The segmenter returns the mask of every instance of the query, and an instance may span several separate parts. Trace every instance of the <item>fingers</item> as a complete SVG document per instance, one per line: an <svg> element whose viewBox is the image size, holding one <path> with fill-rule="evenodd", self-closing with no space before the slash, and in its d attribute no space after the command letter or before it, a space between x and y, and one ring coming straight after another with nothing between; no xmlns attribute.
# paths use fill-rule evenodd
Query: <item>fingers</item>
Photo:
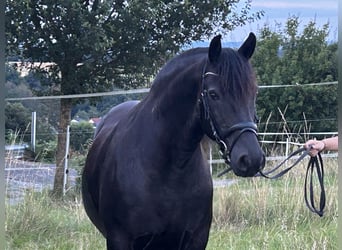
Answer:
<svg viewBox="0 0 342 250"><path fill-rule="evenodd" d="M324 143L322 141L314 140L309 140L305 143L304 147L307 149L311 149L310 150L309 154L312 156L315 156L324 149Z"/></svg>

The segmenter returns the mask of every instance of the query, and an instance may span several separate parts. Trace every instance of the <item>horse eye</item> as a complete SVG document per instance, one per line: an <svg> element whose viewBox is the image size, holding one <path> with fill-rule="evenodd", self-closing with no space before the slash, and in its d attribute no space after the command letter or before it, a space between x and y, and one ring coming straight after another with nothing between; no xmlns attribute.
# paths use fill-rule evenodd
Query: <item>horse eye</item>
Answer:
<svg viewBox="0 0 342 250"><path fill-rule="evenodd" d="M218 100L219 98L218 94L213 90L209 90L208 93L212 100Z"/></svg>

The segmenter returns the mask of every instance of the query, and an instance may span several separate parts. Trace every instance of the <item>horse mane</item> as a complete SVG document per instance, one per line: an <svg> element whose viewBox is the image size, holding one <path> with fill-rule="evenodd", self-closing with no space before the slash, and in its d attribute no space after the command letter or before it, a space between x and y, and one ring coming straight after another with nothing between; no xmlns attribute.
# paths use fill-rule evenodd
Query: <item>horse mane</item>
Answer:
<svg viewBox="0 0 342 250"><path fill-rule="evenodd" d="M223 85L224 91L229 91L234 99L246 99L257 92L257 87L255 74L248 60L241 56L237 50L229 48L223 48L221 54L218 64L218 72L214 72L219 74L221 83ZM184 51L173 58L165 64L157 75L151 87L164 83L163 79L169 76L173 76L178 74L187 67L194 64L203 61L203 66L204 68L208 53L208 48L195 48Z"/></svg>
<svg viewBox="0 0 342 250"><path fill-rule="evenodd" d="M153 85L158 83L159 79L164 77L169 74L173 75L174 71L181 72L185 67L190 65L199 60L203 60L206 57L208 52L208 48L194 48L182 52L169 60L161 69L157 75L153 83Z"/></svg>

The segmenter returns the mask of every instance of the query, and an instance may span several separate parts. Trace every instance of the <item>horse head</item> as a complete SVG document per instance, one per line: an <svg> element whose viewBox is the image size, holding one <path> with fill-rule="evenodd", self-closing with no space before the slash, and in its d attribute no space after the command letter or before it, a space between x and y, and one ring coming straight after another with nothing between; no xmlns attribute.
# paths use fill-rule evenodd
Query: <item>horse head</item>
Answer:
<svg viewBox="0 0 342 250"><path fill-rule="evenodd" d="M229 48L222 49L221 44L221 35L214 37L210 44L205 65L202 71L202 83L201 92L202 114L201 118L205 133L219 144L223 157L230 165L236 175L246 177L253 176L264 167L265 161L265 156L259 144L257 137L256 112L255 105L257 90L255 75L249 61L254 51L256 43L256 37L252 32L238 50L234 50Z"/></svg>

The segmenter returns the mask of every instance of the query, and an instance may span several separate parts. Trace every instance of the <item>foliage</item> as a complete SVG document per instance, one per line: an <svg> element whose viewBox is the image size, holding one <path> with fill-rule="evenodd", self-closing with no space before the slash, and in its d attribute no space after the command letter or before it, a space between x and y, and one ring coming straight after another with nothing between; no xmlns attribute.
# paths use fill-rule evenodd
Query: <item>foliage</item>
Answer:
<svg viewBox="0 0 342 250"><path fill-rule="evenodd" d="M287 88L260 89L257 101L257 108L260 119L260 131L264 132L268 131L277 132L301 133L306 132L322 132L337 131L337 84L333 85L313 86L295 86Z"/></svg>
<svg viewBox="0 0 342 250"><path fill-rule="evenodd" d="M119 104L126 101L133 100L141 100L146 94L147 93L144 93L140 94L119 95L109 96L104 96L100 98L98 98L96 104L93 104L90 100L86 100L85 102L78 104L74 106L72 111L72 115L75 119L84 120L88 120L92 118L105 116L110 110L110 109Z"/></svg>
<svg viewBox="0 0 342 250"><path fill-rule="evenodd" d="M19 74L18 70L15 65L11 65L7 64L5 66L5 79L6 83L9 83L16 86L22 83L22 79ZM6 92L6 96L12 97L10 96L12 95L8 92ZM12 88L14 88L13 86Z"/></svg>
<svg viewBox="0 0 342 250"><path fill-rule="evenodd" d="M250 13L250 1L244 2L239 10L239 0L189 1L161 1L157 0L137 1L105 1L67 0L63 1L41 0L30 0L18 1L8 0L5 12L6 16L5 25L7 37L6 51L9 56L16 55L22 55L22 59L32 64L34 71L39 73L41 86L40 94L57 94L66 95L111 90L115 87L128 88L147 85L148 81L158 68L171 56L178 52L183 45L210 35L219 30L223 33L231 30L235 27L260 18L263 12ZM62 190L64 151L66 128L70 122L71 117L72 99L61 99L59 127L56 159L57 165L55 180L55 195L62 195Z"/></svg>
<svg viewBox="0 0 342 250"><path fill-rule="evenodd" d="M17 134L16 138L20 140L20 143L29 143L31 140L31 114L32 110L24 105L20 102L8 102L5 107L5 123L6 135L6 143L14 143L10 140L11 134L15 133ZM42 143L47 143L50 141L56 140L56 131L50 123L48 119L48 115L44 116L45 112L40 112L43 108L47 108L43 105L39 108L36 124L36 141Z"/></svg>
<svg viewBox="0 0 342 250"><path fill-rule="evenodd" d="M299 27L300 22L298 17L294 16L289 18L285 26L284 30L280 30L280 24L278 24L275 31L267 24L259 31L258 44L255 54L251 60L256 70L259 83L264 85L293 84L302 84L324 82L337 80L337 43L329 44L327 40L329 32L329 23L325 24L322 28L317 27L316 21L310 21L304 28L301 33Z"/></svg>
<svg viewBox="0 0 342 250"><path fill-rule="evenodd" d="M5 111L5 124L6 134L10 134L10 131L18 133L18 137L22 142L26 143L30 142L31 130L31 116L32 112L37 112L36 131L36 141L44 141L55 140L59 102L54 100L35 101L29 100L24 100L22 101L10 101L6 102ZM32 91L37 81L30 74L22 76L18 74L17 67L12 64L6 64L6 77L5 90L7 98L12 98L31 97L34 95ZM12 142L6 139L7 144Z"/></svg>
<svg viewBox="0 0 342 250"><path fill-rule="evenodd" d="M20 136L19 137L22 141L27 142L30 140L30 132L27 136L27 131L30 130L30 114L24 106L20 103L8 103L5 107L5 118L6 130L8 131L12 131L13 134L15 131L19 131ZM11 141L7 141L7 143L12 143Z"/></svg>
<svg viewBox="0 0 342 250"><path fill-rule="evenodd" d="M87 121L82 121L84 122L72 123L71 122L70 129L70 146L72 149L81 153L86 153L88 146L89 143L93 137L94 133L94 128L92 124L91 124Z"/></svg>
<svg viewBox="0 0 342 250"><path fill-rule="evenodd" d="M274 32L270 26L266 25L259 31L258 47L255 54L252 59L252 63L255 68L259 85L293 85L290 87L270 88L260 89L257 101L258 112L261 119L260 127L262 132L265 130L276 132L308 132L337 131L337 85L313 86L305 85L311 83L316 83L337 81L337 43L329 44L327 41L329 30L329 23L325 24L322 28L317 27L315 21L310 21L304 28L302 32L299 31L299 17L290 17L287 22L283 31L278 24ZM305 123L301 122L305 119Z"/></svg>
<svg viewBox="0 0 342 250"><path fill-rule="evenodd" d="M158 0L140 1L80 1L70 0L59 2L48 0L38 0L32 1L8 1L6 12L6 29L9 39L7 45L7 54L21 54L23 59L38 62L54 62L47 68L39 67L38 71L45 74L41 79L42 83L53 87L53 92L57 94L75 94L112 89L113 85L128 88L145 84L160 66L171 56L178 52L183 45L210 35L217 31L226 33L238 26L259 18L263 12L250 13L250 2L246 1L243 5L238 5L239 1L233 0L198 1L171 1L167 2Z"/></svg>
<svg viewBox="0 0 342 250"><path fill-rule="evenodd" d="M55 163L56 150L57 142L56 140L45 140L43 141L39 140L36 146L36 160L40 162L51 163Z"/></svg>
<svg viewBox="0 0 342 250"><path fill-rule="evenodd" d="M49 113L45 110L49 108L42 103L37 109L31 109L31 105L25 106L20 102L7 102L5 108L5 116L6 142L7 144L18 143L30 143L31 139L31 112L38 110L38 114L36 118L36 141L41 144L49 143L56 140L56 131L49 121L48 117L54 112ZM11 138L14 133L16 134L15 139L16 139L15 143Z"/></svg>

